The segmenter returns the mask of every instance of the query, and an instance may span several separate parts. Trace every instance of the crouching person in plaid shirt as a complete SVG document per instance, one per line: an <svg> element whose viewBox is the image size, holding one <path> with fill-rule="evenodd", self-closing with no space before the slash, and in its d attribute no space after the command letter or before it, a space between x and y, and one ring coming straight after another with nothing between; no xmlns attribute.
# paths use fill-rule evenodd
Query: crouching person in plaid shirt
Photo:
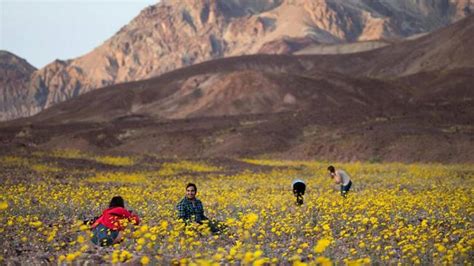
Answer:
<svg viewBox="0 0 474 266"><path fill-rule="evenodd" d="M202 202L196 198L197 189L196 185L192 183L188 183L186 186L186 194L184 198L178 203L176 207L178 214L178 218L184 221L188 225L195 223L202 225L203 223L207 223L212 233L218 233L223 229L223 225L222 225L216 221L210 221L204 214L204 208Z"/></svg>
<svg viewBox="0 0 474 266"><path fill-rule="evenodd" d="M202 224L202 220L209 220L204 214L204 209L201 201L196 198L197 189L196 185L192 183L188 183L186 187L186 194L184 198L178 203L176 208L178 212L178 218L183 220L186 224L195 223Z"/></svg>

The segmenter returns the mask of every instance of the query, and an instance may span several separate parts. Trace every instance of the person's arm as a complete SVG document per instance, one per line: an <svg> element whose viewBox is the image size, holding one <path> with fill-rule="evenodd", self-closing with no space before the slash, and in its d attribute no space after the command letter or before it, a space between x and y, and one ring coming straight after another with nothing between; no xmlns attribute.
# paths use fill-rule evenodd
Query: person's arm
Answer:
<svg viewBox="0 0 474 266"><path fill-rule="evenodd" d="M133 213L131 212L133 211L129 211L130 213L129 221L133 223L134 225L138 225L140 223L140 219L139 219L138 215L137 215Z"/></svg>
<svg viewBox="0 0 474 266"><path fill-rule="evenodd" d="M83 224L86 225L92 225L101 217L99 216L95 216L95 217L83 220Z"/></svg>
<svg viewBox="0 0 474 266"><path fill-rule="evenodd" d="M94 217L93 219L94 220L89 223L86 225L90 225L91 228L95 228L100 223L103 216L104 215L102 215L98 217Z"/></svg>
<svg viewBox="0 0 474 266"><path fill-rule="evenodd" d="M131 211L124 209L126 208L116 208L118 209L114 210L113 214L117 216L122 217L133 223L134 225L138 225L140 221L139 217L135 214L134 215Z"/></svg>
<svg viewBox="0 0 474 266"><path fill-rule="evenodd" d="M334 180L336 184L340 184L342 179L340 175L336 172L334 176Z"/></svg>
<svg viewBox="0 0 474 266"><path fill-rule="evenodd" d="M204 209L203 205L201 201L199 201L199 213L201 217L201 220L208 220L208 219L204 214Z"/></svg>

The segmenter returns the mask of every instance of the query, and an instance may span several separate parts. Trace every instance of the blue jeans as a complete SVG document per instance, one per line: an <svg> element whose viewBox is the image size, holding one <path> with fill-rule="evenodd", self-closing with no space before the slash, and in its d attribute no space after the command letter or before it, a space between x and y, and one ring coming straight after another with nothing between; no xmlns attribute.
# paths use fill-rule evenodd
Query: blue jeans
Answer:
<svg viewBox="0 0 474 266"><path fill-rule="evenodd" d="M344 197L346 197L348 192L349 192L350 189L352 184L352 181L348 181L350 182L346 185L341 185L341 195Z"/></svg>
<svg viewBox="0 0 474 266"><path fill-rule="evenodd" d="M101 224L100 224L93 228L92 231L93 235L91 240L94 244L102 246L108 246L112 245L114 241L117 237L119 233L120 232L116 230L112 230Z"/></svg>

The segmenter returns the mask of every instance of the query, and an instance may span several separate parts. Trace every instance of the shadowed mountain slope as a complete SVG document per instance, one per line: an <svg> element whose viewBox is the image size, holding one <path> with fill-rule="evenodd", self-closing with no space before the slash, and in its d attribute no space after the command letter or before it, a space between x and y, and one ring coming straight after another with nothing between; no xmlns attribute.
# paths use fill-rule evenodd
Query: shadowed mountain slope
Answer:
<svg viewBox="0 0 474 266"><path fill-rule="evenodd" d="M5 120L10 117L6 114L9 113L16 117L21 116L24 112L28 112L29 107L25 102L19 105L15 104L16 99L24 99L28 97L28 91L23 86L28 83L32 74L36 69L25 60L9 52L0 50L0 121ZM33 113L29 113L30 116Z"/></svg>
<svg viewBox="0 0 474 266"><path fill-rule="evenodd" d="M474 47L474 16L471 16L451 26L439 30L432 34L427 35L415 40L397 44L390 47L365 54L367 61L371 60L371 66L361 72L366 75L391 78L389 77L407 75L417 73L423 71L445 70L474 67L474 57L472 51L472 47Z"/></svg>
<svg viewBox="0 0 474 266"><path fill-rule="evenodd" d="M369 108L381 108L374 101L384 105L384 99L405 99L409 93L422 99L425 94L433 95L433 90L461 91L465 94L469 94L469 86L467 81L474 66L474 57L469 48L474 42L474 15L453 25L421 38L372 51L353 55L315 56L257 55L215 60L180 69L145 81L120 84L96 91L51 108L30 120L33 121L90 121L94 122L111 120L117 117L136 114L161 119L186 118L191 117L248 114L303 110L311 110L317 106L321 110L332 111L337 109L339 102L346 106L372 106ZM413 73L413 77L401 78ZM454 89L448 90L446 85Z"/></svg>
<svg viewBox="0 0 474 266"><path fill-rule="evenodd" d="M156 153L166 156L197 157L222 156L252 156L263 155L278 158L340 160L473 162L474 110L474 75L473 54L463 45L472 43L473 18L469 17L433 34L373 51L350 55L299 56L281 55L254 55L215 60L176 70L148 80L119 84L91 92L52 107L33 117L3 124L1 140L6 150L20 146L36 149L75 148L92 151ZM436 55L424 56L432 51L438 51ZM394 69L400 70L391 75L386 74ZM424 69L422 62L432 62Z"/></svg>
<svg viewBox="0 0 474 266"><path fill-rule="evenodd" d="M176 0L161 2L145 9L127 25L100 46L85 55L69 60L57 60L32 74L29 79L15 86L16 90L29 92L25 94L13 93L19 97L9 97L0 101L0 105L6 108L0 115L0 119L12 119L23 116L29 116L63 101L71 99L86 92L114 84L145 79L187 66L219 58L260 53L273 54L292 54L302 50L312 52L326 52L327 48L320 48L334 44L345 47L329 50L347 53L374 48L378 45L343 45L349 43L373 41L389 42L432 31L468 16L474 5L471 0L410 0L388 1L332 0Z"/></svg>

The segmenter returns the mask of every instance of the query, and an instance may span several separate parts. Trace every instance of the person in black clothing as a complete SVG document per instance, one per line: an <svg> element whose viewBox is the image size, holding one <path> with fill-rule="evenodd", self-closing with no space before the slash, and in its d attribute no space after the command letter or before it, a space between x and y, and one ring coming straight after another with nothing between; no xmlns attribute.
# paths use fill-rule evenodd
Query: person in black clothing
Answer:
<svg viewBox="0 0 474 266"><path fill-rule="evenodd" d="M296 204L298 205L302 205L304 201L303 200L303 196L305 192L306 186L305 182L303 180L299 179L295 179L292 183L292 186L293 192L296 198Z"/></svg>

